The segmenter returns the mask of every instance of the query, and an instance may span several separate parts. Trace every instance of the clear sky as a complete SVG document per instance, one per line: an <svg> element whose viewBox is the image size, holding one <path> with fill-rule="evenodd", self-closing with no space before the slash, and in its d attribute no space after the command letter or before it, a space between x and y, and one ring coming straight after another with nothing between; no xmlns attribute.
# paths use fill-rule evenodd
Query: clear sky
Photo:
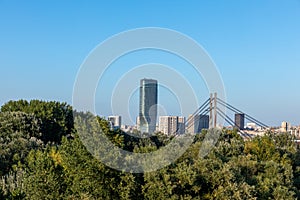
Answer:
<svg viewBox="0 0 300 200"><path fill-rule="evenodd" d="M0 0L0 105L10 100L25 99L36 99L65 101L71 104L73 87L80 66L89 53L100 43L109 37L120 32L135 28L150 27L159 27L172 29L184 33L198 42L208 53L216 64L221 74L226 89L227 101L245 112L270 125L278 125L284 120L296 125L300 125L300 0L210 0L204 1L198 0L192 1L162 0L98 1L67 1L63 0L41 1L27 1ZM151 52L144 52L142 58L138 55L130 56L122 62L128 65L140 64L151 62L159 61L163 58L159 54ZM138 111L137 90L130 100L130 111L133 118ZM167 98L171 98L172 94L167 95L168 91L161 88L161 104L168 104ZM102 106L109 102L99 102L100 115L107 115L114 114ZM176 99L167 106L174 110L174 115L178 113ZM206 90L199 97L200 101L208 98L208 94ZM199 85L203 84L203 80L196 80L191 76L192 81L199 81ZM95 97L101 99L101 88ZM113 87L113 83L108 81L107 88ZM171 65L177 60L172 58ZM138 63L134 58L140 58Z"/></svg>

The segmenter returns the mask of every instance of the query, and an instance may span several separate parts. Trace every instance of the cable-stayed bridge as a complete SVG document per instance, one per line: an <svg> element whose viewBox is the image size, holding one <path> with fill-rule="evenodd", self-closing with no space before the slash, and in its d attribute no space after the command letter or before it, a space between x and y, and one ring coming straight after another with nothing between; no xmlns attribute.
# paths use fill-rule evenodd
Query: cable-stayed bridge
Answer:
<svg viewBox="0 0 300 200"><path fill-rule="evenodd" d="M194 119L197 118L197 121L201 121L203 118L207 118L208 115L209 117L209 128L216 128L217 126L218 117L222 118L223 119L231 126L236 128L243 138L248 139L249 139L253 136L244 131L244 126L245 118L249 122L255 123L258 126L262 128L260 129L268 129L269 126L244 112L231 105L223 100L217 97L217 93L213 93L215 94L210 94L210 98L207 99L192 115L188 117L188 119L185 124L186 124L186 128L187 130L192 126L194 126ZM235 114L235 119L232 119L226 112L226 111L230 111L230 112Z"/></svg>

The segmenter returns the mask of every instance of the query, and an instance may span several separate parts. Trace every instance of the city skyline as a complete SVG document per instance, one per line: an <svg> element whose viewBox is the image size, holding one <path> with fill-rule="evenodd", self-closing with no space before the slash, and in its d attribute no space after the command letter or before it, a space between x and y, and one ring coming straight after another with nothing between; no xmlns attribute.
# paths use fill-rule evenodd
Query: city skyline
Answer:
<svg viewBox="0 0 300 200"><path fill-rule="evenodd" d="M300 70L299 66L300 60L300 27L299 23L300 13L300 2L296 0L285 1L256 0L243 2L237 1L226 2L220 1L198 1L182 2L178 1L166 2L157 1L145 2L103 2L64 2L58 1L44 2L28 1L24 2L6 1L0 1L0 20L1 32L0 63L1 69L0 106L11 100L26 99L57 100L72 104L72 93L76 76L81 65L87 56L97 45L113 35L130 29L146 27L161 27L176 30L192 38L204 48L215 62L222 77L226 91L227 101L272 126L279 125L283 121L287 121L294 125L300 125L300 96L298 92ZM127 55L113 63L104 85L101 81L95 94L96 100L97 114L108 116L114 114L119 110L111 111L110 93L122 75L135 67L145 63L165 63L189 78L190 84L196 88L199 104L208 97L209 93L203 80L187 69L187 65L178 59L160 52L149 51L137 52ZM138 113L136 107L138 103L137 90L130 101L129 109L133 119ZM177 99L172 97L167 114L179 114ZM159 100L166 105L171 95L165 95ZM122 106L128 108L127 101L115 100ZM131 123L130 118L126 117L125 123ZM141 78L147 75L141 74ZM125 89L129 86L123 85ZM190 110L196 108L191 106Z"/></svg>

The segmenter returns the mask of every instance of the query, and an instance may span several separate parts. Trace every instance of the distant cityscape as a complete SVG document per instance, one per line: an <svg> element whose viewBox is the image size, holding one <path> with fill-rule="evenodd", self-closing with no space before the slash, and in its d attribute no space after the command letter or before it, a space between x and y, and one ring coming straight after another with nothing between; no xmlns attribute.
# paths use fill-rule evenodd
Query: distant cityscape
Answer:
<svg viewBox="0 0 300 200"><path fill-rule="evenodd" d="M207 114L190 114L187 119L183 116L173 116L169 115L165 116L157 116L158 84L157 80L144 78L140 80L139 97L139 114L136 118L136 125L128 125L122 124L122 116L117 115L113 116L108 116L107 119L109 121L111 129L120 129L125 132L130 133L136 132L145 133L149 133L160 132L167 135L181 134L188 133L195 134L200 133L204 129L209 129L212 125L212 119L214 116L211 117ZM266 128L259 125L253 122L249 122L245 123L245 113L234 113L234 125L222 126L218 125L219 128L223 128L232 129L236 128L249 136L256 136L266 134ZM267 127L267 130L276 133L280 133L287 132L296 136L296 138L300 138L300 126L292 126L290 122L283 121L279 127Z"/></svg>

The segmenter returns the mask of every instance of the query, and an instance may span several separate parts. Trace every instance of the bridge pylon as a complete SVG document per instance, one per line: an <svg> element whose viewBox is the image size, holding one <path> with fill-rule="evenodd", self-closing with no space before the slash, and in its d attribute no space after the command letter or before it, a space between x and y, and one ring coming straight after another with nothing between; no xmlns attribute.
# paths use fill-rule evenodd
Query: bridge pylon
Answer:
<svg viewBox="0 0 300 200"><path fill-rule="evenodd" d="M209 124L209 128L216 128L217 124L217 93L211 93L210 96L210 101L209 105L210 105L209 111L210 109Z"/></svg>

